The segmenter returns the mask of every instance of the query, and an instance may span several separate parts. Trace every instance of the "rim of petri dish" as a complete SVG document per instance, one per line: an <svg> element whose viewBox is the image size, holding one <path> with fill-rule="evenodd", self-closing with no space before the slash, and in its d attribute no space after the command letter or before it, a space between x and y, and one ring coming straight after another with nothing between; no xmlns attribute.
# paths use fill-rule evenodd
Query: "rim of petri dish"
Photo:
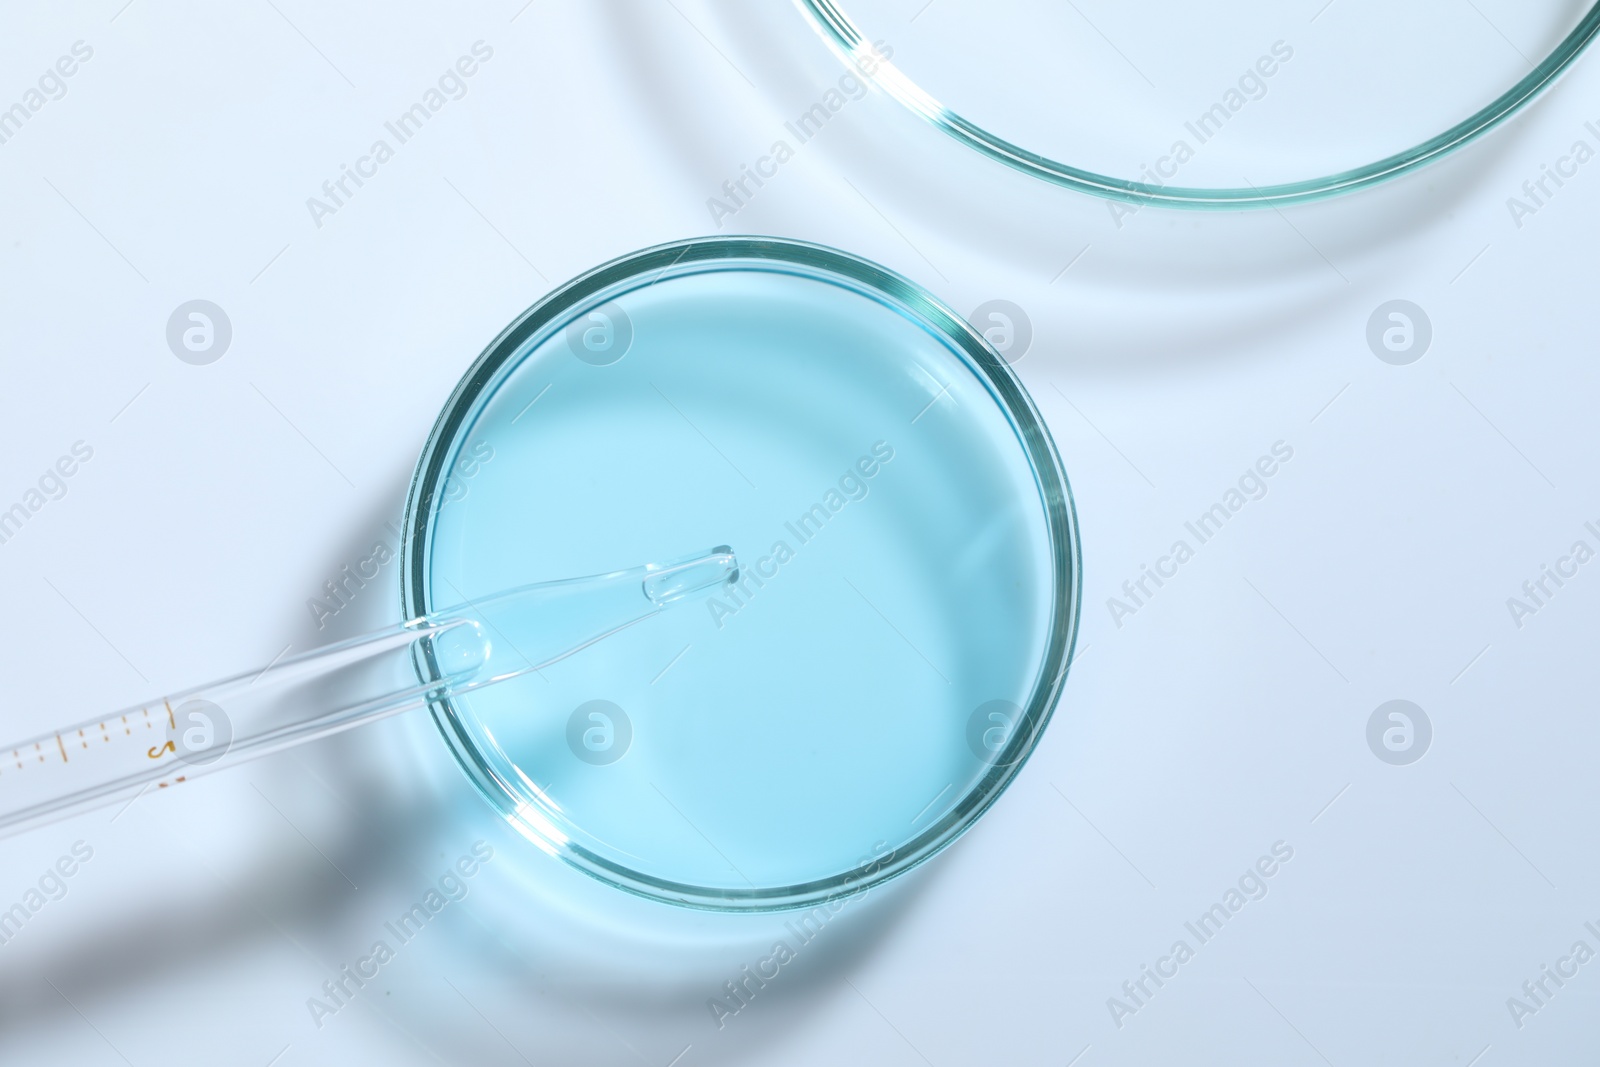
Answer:
<svg viewBox="0 0 1600 1067"><path fill-rule="evenodd" d="M515 772L476 738L473 723L449 698L431 704L434 722L470 782L515 829L542 850L606 884L656 901L713 911L750 912L799 908L863 892L928 860L970 828L1000 796L1027 761L1054 712L1072 657L1080 615L1081 567L1078 527L1072 495L1056 447L1029 394L1009 367L975 328L916 283L866 260L824 246L778 238L694 238L649 248L608 262L555 289L519 316L478 357L450 396L424 446L407 495L401 573L403 611L408 619L442 606L430 601L432 531L455 449L489 399L525 358L574 319L620 294L674 277L709 271L764 271L830 282L867 297L912 321L946 345L966 366L1005 415L1034 479L1048 536L1051 577L1047 633L1027 703L1007 744L946 814L887 854L827 876L793 884L734 888L685 884L635 870L586 848L563 829L576 824L515 782ZM417 664L422 680L439 676L433 664Z"/></svg>
<svg viewBox="0 0 1600 1067"><path fill-rule="evenodd" d="M798 7L838 57L918 116L978 153L1020 172L1066 188L1117 201L1190 209L1236 209L1274 207L1320 200L1385 183L1442 158L1478 139L1533 101L1570 67L1600 32L1600 1L1590 8L1547 57L1493 100L1438 134L1410 148L1359 166L1318 177L1259 186L1231 187L1187 187L1155 184L1099 173L1028 150L993 133L940 102L887 59L874 55L872 43L836 0L794 0Z"/></svg>

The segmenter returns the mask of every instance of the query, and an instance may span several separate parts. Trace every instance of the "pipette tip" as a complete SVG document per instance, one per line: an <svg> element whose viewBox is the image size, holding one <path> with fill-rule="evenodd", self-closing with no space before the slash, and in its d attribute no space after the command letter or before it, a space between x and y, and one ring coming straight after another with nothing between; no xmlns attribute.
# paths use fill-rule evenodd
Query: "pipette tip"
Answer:
<svg viewBox="0 0 1600 1067"><path fill-rule="evenodd" d="M655 604L664 607L691 595L711 592L717 588L736 583L740 574L737 558L730 546L723 545L711 549L705 553L666 563L651 565L643 584L645 595Z"/></svg>

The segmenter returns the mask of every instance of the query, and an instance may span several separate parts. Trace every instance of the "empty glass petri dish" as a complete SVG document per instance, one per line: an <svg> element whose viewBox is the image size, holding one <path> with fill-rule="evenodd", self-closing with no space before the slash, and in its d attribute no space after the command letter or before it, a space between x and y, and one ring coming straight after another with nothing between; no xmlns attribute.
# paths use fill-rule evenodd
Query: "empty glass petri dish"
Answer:
<svg viewBox="0 0 1600 1067"><path fill-rule="evenodd" d="M1375 0L1228 0L1208 4L1129 3L1101 0L795 0L827 42L856 69L917 114L969 147L1029 175L1111 199L1189 207L1251 207L1311 200L1383 182L1445 155L1497 125L1544 90L1579 56L1600 29L1600 6L1583 0L1434 0L1399 5Z"/></svg>
<svg viewBox="0 0 1600 1067"><path fill-rule="evenodd" d="M1051 715L1067 673L1078 619L1080 565L1073 502L1053 443L1024 388L975 329L910 281L847 254L795 241L698 239L642 251L593 270L540 300L493 342L461 381L425 446L407 500L403 579L406 617L504 588L725 543L739 556L740 578L728 592L621 632L549 668L432 706L436 724L477 789L526 837L552 855L613 886L672 903L725 911L800 907L866 889L925 860L969 828L1021 769Z"/></svg>

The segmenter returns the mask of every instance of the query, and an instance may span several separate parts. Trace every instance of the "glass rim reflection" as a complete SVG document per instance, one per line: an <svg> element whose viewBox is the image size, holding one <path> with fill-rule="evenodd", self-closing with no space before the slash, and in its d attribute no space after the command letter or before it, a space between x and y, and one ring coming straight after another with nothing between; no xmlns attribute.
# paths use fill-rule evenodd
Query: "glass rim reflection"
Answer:
<svg viewBox="0 0 1600 1067"><path fill-rule="evenodd" d="M1101 173L1046 156L1005 140L942 103L874 50L874 46L837 0L794 0L797 6L835 54L847 65L859 71L874 70L867 78L912 112L972 150L1014 170L1054 184L1108 200L1186 209L1234 209L1273 208L1325 199L1382 184L1453 154L1513 116L1548 89L1577 59L1600 33L1600 2L1595 3L1543 61L1490 102L1442 132L1414 146L1366 164L1322 176L1261 186L1229 187L1188 187L1153 184Z"/></svg>

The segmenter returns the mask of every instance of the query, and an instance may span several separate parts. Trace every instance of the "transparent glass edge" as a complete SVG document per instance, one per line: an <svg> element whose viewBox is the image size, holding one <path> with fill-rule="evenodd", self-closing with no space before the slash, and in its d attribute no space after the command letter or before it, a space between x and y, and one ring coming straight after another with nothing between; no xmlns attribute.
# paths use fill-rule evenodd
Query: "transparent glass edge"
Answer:
<svg viewBox="0 0 1600 1067"><path fill-rule="evenodd" d="M1247 188L1161 186L1104 175L1051 159L997 137L936 100L895 68L891 61L874 57L879 68L893 72L893 77L868 76L868 80L922 118L975 151L1010 168L1051 183L1105 199L1191 210L1232 210L1278 207L1322 200L1381 184L1450 155L1513 116L1545 91L1600 34L1600 5L1598 1L1545 60L1488 105L1436 136L1414 147L1363 166L1319 178ZM871 48L865 36L833 0L793 0L840 60L860 70L862 52Z"/></svg>

